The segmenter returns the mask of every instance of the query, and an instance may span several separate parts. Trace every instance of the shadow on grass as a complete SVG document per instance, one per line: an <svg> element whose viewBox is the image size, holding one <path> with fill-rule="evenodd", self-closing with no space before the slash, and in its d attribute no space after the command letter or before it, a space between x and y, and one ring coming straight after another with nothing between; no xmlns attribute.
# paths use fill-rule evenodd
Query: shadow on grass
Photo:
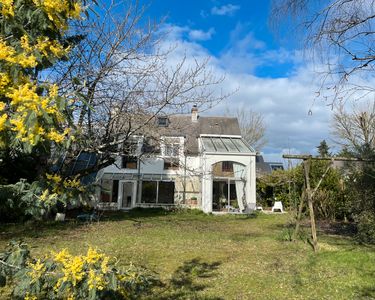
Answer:
<svg viewBox="0 0 375 300"><path fill-rule="evenodd" d="M26 238L31 238L35 239L59 234L69 234L71 230L75 230L83 225L87 224L87 223L75 221L57 222L53 221L30 221L25 223L5 224L0 225L0 240L18 240Z"/></svg>
<svg viewBox="0 0 375 300"><path fill-rule="evenodd" d="M162 220L166 222L189 222L193 219L194 221L220 220L222 217L216 218L212 215L208 215L199 210L180 209L176 208L171 209L155 208L136 208L128 211L97 211L98 220L92 221L81 221L77 220L77 215L84 213L88 214L93 213L76 210L67 212L67 220L64 222L56 222L51 220L47 221L30 221L23 223L18 223L0 224L0 241L18 240L22 239L31 238L35 239L53 236L69 235L73 231L79 229L85 229L86 225L104 224L107 222L133 221L136 228L143 228L148 219L155 219L156 223ZM239 220L246 220L256 218L257 214L249 215L227 215L227 217ZM223 217L221 221L225 221L227 218Z"/></svg>
<svg viewBox="0 0 375 300"><path fill-rule="evenodd" d="M375 299L375 287L366 287L364 288L360 288L357 293L358 299Z"/></svg>
<svg viewBox="0 0 375 300"><path fill-rule="evenodd" d="M175 211L173 210L168 210L161 208L135 208L128 211L106 211L101 213L103 213L102 217L102 221L119 221L132 219L143 218L150 218L169 215L175 213Z"/></svg>
<svg viewBox="0 0 375 300"><path fill-rule="evenodd" d="M210 300L221 300L221 297L213 297L203 296L198 294L208 287L204 279L212 278L216 276L216 272L221 262L215 262L211 263L203 262L198 258L193 259L185 262L173 273L172 278L163 287L163 291L157 295L153 295L152 299L162 300L175 299L194 299L201 300L205 299Z"/></svg>
<svg viewBox="0 0 375 300"><path fill-rule="evenodd" d="M173 213L174 212L161 209L150 209L135 209L129 212L119 211L104 211L95 213L99 216L99 220L87 221L80 221L77 219L77 215L85 212L69 211L67 213L67 220L63 222L57 222L52 220L36 221L31 221L15 223L6 223L0 224L0 241L14 240L18 240L26 238L32 238L34 239L41 238L53 235L59 235L70 234L72 230L83 228L87 225L116 221L132 220L139 223L139 219L163 216Z"/></svg>

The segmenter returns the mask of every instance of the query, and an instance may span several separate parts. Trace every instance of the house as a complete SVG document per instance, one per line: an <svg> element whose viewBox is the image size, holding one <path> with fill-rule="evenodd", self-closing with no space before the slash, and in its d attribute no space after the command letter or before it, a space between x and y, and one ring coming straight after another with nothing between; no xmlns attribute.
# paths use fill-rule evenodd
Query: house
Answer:
<svg viewBox="0 0 375 300"><path fill-rule="evenodd" d="M276 170L284 170L284 166L282 162L265 162L263 156L261 155L257 155L256 158L256 171L257 177L261 177L260 176L269 174Z"/></svg>
<svg viewBox="0 0 375 300"><path fill-rule="evenodd" d="M115 163L99 171L97 175L98 190L97 195L99 207L111 209L130 209L136 207L161 207L182 206L199 208L205 212L240 212L253 210L256 205L255 151L242 139L237 119L229 117L206 117L198 115L198 110L194 105L190 115L181 115L163 116L155 118L155 126L158 138L154 138L145 132L131 137L123 154L117 158Z"/></svg>

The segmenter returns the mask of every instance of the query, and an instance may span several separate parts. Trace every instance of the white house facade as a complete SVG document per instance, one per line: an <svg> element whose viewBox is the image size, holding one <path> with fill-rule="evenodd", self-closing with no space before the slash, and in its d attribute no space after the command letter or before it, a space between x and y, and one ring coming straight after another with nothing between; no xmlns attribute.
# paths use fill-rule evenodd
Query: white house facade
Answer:
<svg viewBox="0 0 375 300"><path fill-rule="evenodd" d="M200 117L195 106L191 115L178 115L156 118L156 122L158 133L157 143L151 143L147 133L134 136L127 142L131 145L123 156L118 156L115 163L99 171L96 178L97 186L97 199L99 208L116 209L131 209L137 207L171 207L175 206L199 208L207 213L214 212L242 212L254 210L256 206L256 186L255 161L256 153L241 137L239 126L236 118L221 117Z"/></svg>

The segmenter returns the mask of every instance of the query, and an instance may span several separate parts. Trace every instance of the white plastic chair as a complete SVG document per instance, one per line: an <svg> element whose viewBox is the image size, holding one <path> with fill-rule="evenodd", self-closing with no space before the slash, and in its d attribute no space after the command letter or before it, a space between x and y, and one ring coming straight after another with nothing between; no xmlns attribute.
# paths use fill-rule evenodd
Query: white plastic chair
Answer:
<svg viewBox="0 0 375 300"><path fill-rule="evenodd" d="M275 201L274 206L272 208L272 212L276 212L274 211L277 210L283 213L284 212L282 202L280 201Z"/></svg>

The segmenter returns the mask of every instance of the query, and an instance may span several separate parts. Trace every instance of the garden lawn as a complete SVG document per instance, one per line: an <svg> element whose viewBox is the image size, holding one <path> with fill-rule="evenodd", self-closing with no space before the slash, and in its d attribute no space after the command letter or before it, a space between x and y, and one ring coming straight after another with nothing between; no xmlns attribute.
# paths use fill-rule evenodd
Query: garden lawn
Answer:
<svg viewBox="0 0 375 300"><path fill-rule="evenodd" d="M118 259L120 264L126 265L131 262L145 267L157 273L164 286L157 288L150 299L375 299L375 248L358 245L349 237L319 233L319 239L321 250L315 255L310 245L302 239L295 243L286 241L291 232L286 225L291 217L287 214L243 216L239 215L206 215L197 211L169 212L151 210L117 214L103 219L99 222L85 223L78 222L5 225L0 226L0 249L4 248L11 239L22 239L29 244L33 256L38 256L66 248L74 254L84 254L89 246L93 246ZM0 289L0 297L5 298L7 291Z"/></svg>

